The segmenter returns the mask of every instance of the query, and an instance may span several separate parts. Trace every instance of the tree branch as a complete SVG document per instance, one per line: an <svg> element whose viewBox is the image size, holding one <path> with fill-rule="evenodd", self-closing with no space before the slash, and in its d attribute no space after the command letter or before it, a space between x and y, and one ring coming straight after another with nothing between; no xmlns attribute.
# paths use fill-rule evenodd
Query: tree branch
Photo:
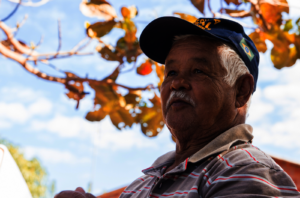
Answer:
<svg viewBox="0 0 300 198"><path fill-rule="evenodd" d="M18 9L21 4L22 0L19 0L19 1L14 9L8 16L1 20L2 22L3 20L3 22L7 20L12 16L13 16Z"/></svg>
<svg viewBox="0 0 300 198"><path fill-rule="evenodd" d="M118 86L124 88L128 90L133 90L131 91L139 90L156 89L159 87L155 87L151 84L150 84L145 87L138 87L134 88L119 84L110 79L105 79L101 81L93 79L84 78L76 77L72 77L62 78L58 77L50 76L45 73L41 72L36 68L35 68L26 62L27 61L25 57L18 53L10 50L0 43L0 53L4 56L17 62L23 66L27 71L33 74L42 79L50 81L57 82L64 84L65 84L71 81L90 82L100 84L104 84L114 86Z"/></svg>
<svg viewBox="0 0 300 198"><path fill-rule="evenodd" d="M28 17L27 13L19 24L17 21L17 24L15 28L11 30L13 31L11 32L14 32L14 38L18 32L18 31L25 23Z"/></svg>
<svg viewBox="0 0 300 198"><path fill-rule="evenodd" d="M216 14L215 13L212 9L210 4L210 0L207 0L208 7L210 11L213 15L214 18Z"/></svg>
<svg viewBox="0 0 300 198"><path fill-rule="evenodd" d="M5 23L0 21L0 30L1 28L7 37L7 39L14 47L14 48L22 54L30 55L32 56L36 56L38 53L34 51L32 53L32 50L23 45L17 40L14 37L12 33L12 31Z"/></svg>
<svg viewBox="0 0 300 198"><path fill-rule="evenodd" d="M259 2L256 0L249 0L249 1L253 6L255 10L256 14L257 12L259 16L263 23L263 27L265 30L266 31L270 30L269 29L269 27L262 15L261 11L259 7Z"/></svg>
<svg viewBox="0 0 300 198"><path fill-rule="evenodd" d="M40 71L36 68L29 64L28 61L36 61L34 62L40 61L61 72L64 72L51 65L48 61L49 59L58 58L62 58L67 57L73 55L77 55L90 54L92 53L79 53L79 51L87 46L91 39L83 46L79 47L84 41L80 41L70 52L59 52L61 45L61 41L60 24L59 27L59 46L57 52L53 53L43 54L39 54L35 51L24 45L14 38L12 31L5 23L0 21L0 27L3 31L7 37L7 42L14 47L15 51L11 50L9 47L5 46L0 42L0 54L10 59L15 61L21 65L22 65L24 69L42 79L50 81L57 82L67 85L71 81L88 82L92 83L103 84L111 86L116 86L124 88L128 90L138 90L157 89L151 84L144 87L138 87L134 88L119 84L115 83L115 81L110 78L105 78L101 81L93 79L83 78L77 76L73 77L59 77L47 75L47 74ZM113 78L114 73L119 71L119 70L122 65L122 62L116 69L113 73L108 76ZM44 59L38 59L38 57L44 57ZM23 56L28 54L28 57ZM46 57L52 55L52 57ZM42 42L40 41L38 45Z"/></svg>
<svg viewBox="0 0 300 198"><path fill-rule="evenodd" d="M32 61L42 61L54 59L52 56L56 56L55 58L65 58L74 55L88 55L95 54L92 52L84 52L84 53L77 51L72 51L74 50L63 52L55 52L51 53L39 54L38 52L31 50L33 49L28 48L20 43L19 41L15 39L11 29L5 23L1 22L0 23L0 30L1 28L7 37L7 40L11 43L16 50L22 54L28 55L27 60ZM88 45L84 45L86 46L80 48L80 50L81 50ZM39 59L38 58L38 57L43 57Z"/></svg>
<svg viewBox="0 0 300 198"><path fill-rule="evenodd" d="M87 44L84 45L83 48L85 47L87 46L87 45L91 40L88 36L86 37L77 44L72 48L71 53L73 50L73 52L77 51L81 51L79 50L82 49L82 47L80 47L85 41L89 39L89 42L88 40Z"/></svg>
<svg viewBox="0 0 300 198"><path fill-rule="evenodd" d="M136 57L133 65L134 66L129 69L124 71L119 72L122 73L126 73L131 71L135 69L136 67Z"/></svg>
<svg viewBox="0 0 300 198"><path fill-rule="evenodd" d="M35 75L40 78L51 81L56 82L63 83L63 84L67 82L65 78L64 78L49 76L45 73L41 72L36 68L27 63L27 59L25 57L18 53L10 50L0 43L0 52L2 55L15 61L22 65L27 71Z"/></svg>
<svg viewBox="0 0 300 198"><path fill-rule="evenodd" d="M47 60L52 59L53 59L57 57L59 55L59 51L60 51L62 45L61 36L61 24L59 19L58 22L58 48L56 54L52 57Z"/></svg>

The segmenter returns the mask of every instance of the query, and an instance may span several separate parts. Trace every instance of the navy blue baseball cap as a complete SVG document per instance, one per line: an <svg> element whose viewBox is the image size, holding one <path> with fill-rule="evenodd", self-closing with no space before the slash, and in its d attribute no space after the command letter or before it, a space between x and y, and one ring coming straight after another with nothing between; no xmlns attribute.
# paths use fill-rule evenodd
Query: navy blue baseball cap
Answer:
<svg viewBox="0 0 300 198"><path fill-rule="evenodd" d="M176 17L161 17L154 20L147 25L141 34L140 39L140 46L143 52L151 59L161 64L165 64L165 60L173 44L175 36L186 35L204 35L212 37L231 44L235 47L236 51L244 62L254 79L254 88L253 93L256 89L257 80L258 76L259 54L253 42L244 31L243 27L238 23L227 19L207 18L199 18L193 24L187 21Z"/></svg>

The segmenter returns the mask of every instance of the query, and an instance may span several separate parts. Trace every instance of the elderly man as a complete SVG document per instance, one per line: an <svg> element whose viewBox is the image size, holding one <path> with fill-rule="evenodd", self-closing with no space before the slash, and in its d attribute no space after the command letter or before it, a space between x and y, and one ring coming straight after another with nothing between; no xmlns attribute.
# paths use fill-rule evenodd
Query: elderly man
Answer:
<svg viewBox="0 0 300 198"><path fill-rule="evenodd" d="M245 123L251 97L256 88L258 73L259 55L255 46L239 24L230 20L209 18L200 18L193 24L175 17L162 17L151 22L143 31L140 38L141 48L146 55L155 61L165 64L165 77L161 88L162 110L166 125L176 140L176 150L159 157L152 166L142 171L144 175L130 184L122 194L120 198L147 197L186 197L190 198L209 197L300 197L300 194L289 176L266 154L251 144L253 138L251 126ZM64 191L57 195L57 198L81 197L94 197L79 188L75 191Z"/></svg>

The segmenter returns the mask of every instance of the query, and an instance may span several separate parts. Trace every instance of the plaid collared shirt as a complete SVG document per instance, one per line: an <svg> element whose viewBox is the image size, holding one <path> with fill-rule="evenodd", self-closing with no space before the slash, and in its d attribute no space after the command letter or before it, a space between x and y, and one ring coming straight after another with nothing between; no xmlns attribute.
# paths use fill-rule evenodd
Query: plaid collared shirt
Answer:
<svg viewBox="0 0 300 198"><path fill-rule="evenodd" d="M154 197L152 198L170 197L202 198L211 197L258 197L262 198L271 197L300 197L300 194L292 180L282 168L274 162L272 158L251 144L253 138L252 133L252 126L245 124L241 124L230 129L220 135L200 150L173 169L166 173L163 172L167 167L173 164L175 156L175 151L167 153L156 160L152 166L142 171L145 175L137 179L126 188L119 198L132 198L136 197L143 198Z"/></svg>

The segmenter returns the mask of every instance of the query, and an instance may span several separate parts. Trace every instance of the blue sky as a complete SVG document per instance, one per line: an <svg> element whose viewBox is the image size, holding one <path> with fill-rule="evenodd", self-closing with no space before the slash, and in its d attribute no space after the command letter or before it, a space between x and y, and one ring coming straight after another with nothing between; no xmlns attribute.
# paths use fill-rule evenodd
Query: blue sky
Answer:
<svg viewBox="0 0 300 198"><path fill-rule="evenodd" d="M93 108L93 93L85 98L81 103L79 110L75 110L76 103L65 96L66 91L62 85L42 80L28 73L19 64L0 56L0 137L5 138L20 146L27 157L38 157L49 174L49 180L55 180L57 185L57 192L68 189L75 189L78 185L87 188L88 182L93 181L92 193L97 195L126 185L142 174L141 170L150 166L157 157L175 148L175 144L171 140L169 132L166 128L156 137L151 139L144 136L137 125L129 129L119 131L113 126L108 118L99 123L91 123L84 119L87 112ZM270 154L291 160L299 162L300 154L299 134L300 122L300 64L299 60L293 67L280 70L274 69L270 60L270 50L261 55L260 71L257 90L254 94L247 123L251 124L254 128L254 144ZM18 33L17 38L28 43L32 41L36 43L44 36L44 41L38 50L40 52L54 52L57 48L57 20L61 19L62 31L62 50L69 50L85 37L84 21L97 22L97 18L88 18L82 15L79 9L80 0L53 0L40 7L21 7L17 13L7 22L12 27L28 13L28 19ZM148 22L160 16L172 15L174 11L185 12L199 17L203 16L187 0L150 0L128 1L110 0L111 4L115 7L118 14L121 6L137 5L140 14L136 19L139 34ZM107 75L117 66L117 62L106 62L96 54L91 56L75 57L51 61L54 65L65 71L72 71L84 77L88 73L89 77L100 79ZM131 86L142 86L158 80L153 74L145 78L137 76L134 71L119 77L118 82ZM117 39L123 35L122 30L113 30L109 35L102 38L107 42L114 45ZM14 4L2 0L0 7L0 14L1 18L14 8ZM50 74L61 75L46 66L38 65L40 69ZM291 14L294 19L298 16L299 9L291 9ZM97 43L93 42L85 51L93 51ZM296 0L291 0L290 5L296 5ZM150 98L154 93L143 93ZM244 20L245 24L251 25L249 20ZM268 43L269 48L273 45ZM142 57L139 62L143 61Z"/></svg>

